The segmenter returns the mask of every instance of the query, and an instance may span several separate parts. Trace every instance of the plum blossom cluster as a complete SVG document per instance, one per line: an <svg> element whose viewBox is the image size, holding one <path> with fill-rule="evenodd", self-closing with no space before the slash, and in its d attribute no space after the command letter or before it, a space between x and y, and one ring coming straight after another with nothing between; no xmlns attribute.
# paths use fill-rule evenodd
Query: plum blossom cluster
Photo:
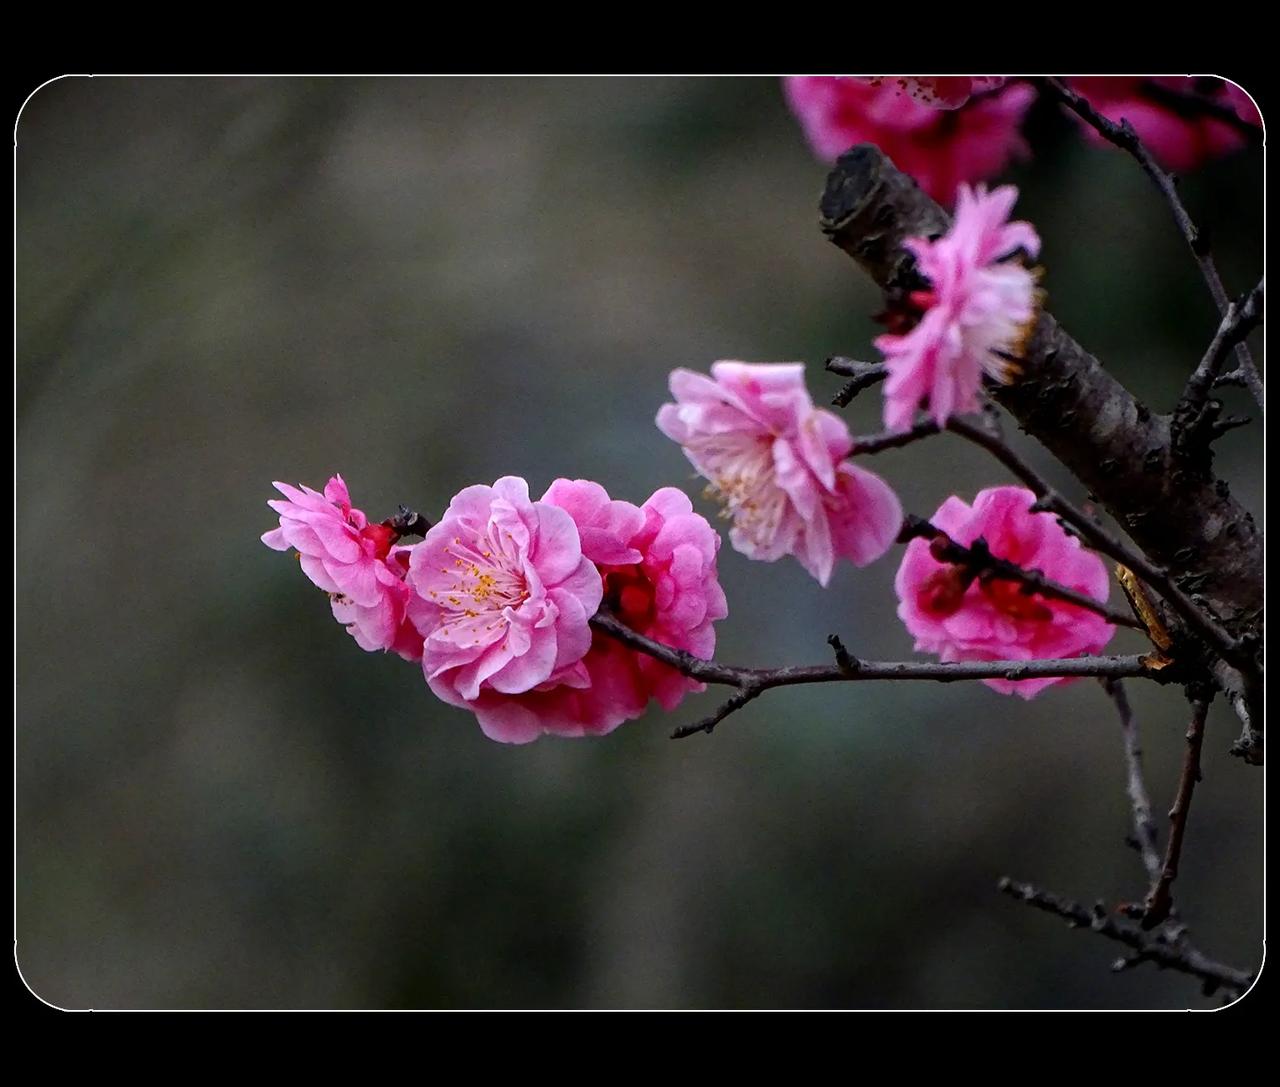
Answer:
<svg viewBox="0 0 1280 1087"><path fill-rule="evenodd" d="M1027 83L999 77L823 77L789 77L783 82L786 97L816 155L830 162L857 143L875 143L937 201L950 205L963 184L989 180L1029 153L1020 129L1037 94ZM1169 168L1186 172L1207 160L1239 149L1247 142L1240 125L1228 123L1231 112L1246 125L1262 125L1254 102L1239 86L1219 79L1183 77L1081 77L1066 81L1110 121L1128 120L1138 135ZM1095 144L1105 143L1095 131L1082 123L1085 138Z"/></svg>
<svg viewBox="0 0 1280 1087"><path fill-rule="evenodd" d="M595 633L589 622L603 604L633 630L708 659L715 646L714 622L728 615L717 573L718 535L681 492L663 487L641 506L612 499L598 483L557 479L540 500L532 500L525 480L509 475L488 486L465 487L419 543L401 546L394 519L375 524L351 504L346 484L335 475L322 492L276 483L286 499L268 503L280 515L280 526L261 537L274 550L296 549L305 576L330 595L333 614L363 649L390 651L420 663L429 688L445 702L473 711L485 735L503 742L526 743L546 733L567 736L603 735L643 712L651 697L670 710L699 685L675 670Z"/></svg>
<svg viewBox="0 0 1280 1087"><path fill-rule="evenodd" d="M717 567L722 539L681 490L662 486L640 505L612 497L598 482L560 477L535 499L525 479L512 475L459 490L436 523L408 513L376 523L354 505L343 477L335 474L321 491L277 482L279 526L261 536L268 548L295 551L303 574L328 595L333 616L364 650L390 652L419 665L429 689L442 701L473 713L485 735L501 742L527 743L543 735L598 737L643 714L651 701L674 710L708 673L688 665L714 657L717 623L729 614ZM870 470L844 420L811 400L801 363L751 363L723 359L706 374L681 368L669 374L671 401L660 406L655 422L706 481L705 496L719 503L734 551L765 563L791 556L824 588L842 561L861 568L880 560L903 535L904 508L889 483ZM980 491L972 505L953 495L934 514L933 529L965 547L981 542L988 554L1057 583L1050 595L964 568L922 539L911 539L894 582L902 618L920 650L947 662L1056 660L1101 650L1115 630L1104 616L1109 580L1101 561L1034 505L1034 494L1019 487ZM983 380L1014 380L1023 343L1037 319L1036 276L1021 261L1039 255L1040 240L1030 223L1008 219L1018 192L1010 185L991 192L959 182L955 220L945 236L908 240L922 285L891 307L891 331L875 340L887 360L883 420L891 432L907 431L922 408L940 428L954 415L978 411ZM1001 80L855 81L860 95L903 97L908 108L958 122L979 95L990 109L1026 90ZM1063 678L985 680L997 692L1031 697ZM618 622L648 642L649 653L615 636Z"/></svg>

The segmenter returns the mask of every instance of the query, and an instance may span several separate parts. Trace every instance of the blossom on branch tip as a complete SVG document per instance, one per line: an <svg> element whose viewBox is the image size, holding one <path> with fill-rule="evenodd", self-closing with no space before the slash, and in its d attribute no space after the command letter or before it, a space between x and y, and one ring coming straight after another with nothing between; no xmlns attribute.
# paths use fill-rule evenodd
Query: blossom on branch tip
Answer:
<svg viewBox="0 0 1280 1087"><path fill-rule="evenodd" d="M927 403L930 416L941 427L951 415L977 411L983 375L1004 383L1011 377L1037 317L1039 297L1035 274L1012 256L1020 250L1033 260L1039 253L1040 240L1030 223L1007 220L1018 193L1014 186L1001 186L988 194L983 185L974 190L962 184L953 224L947 234L935 241L921 238L908 239L904 244L916 257L918 272L929 281L929 290L912 292L910 302L920 313L918 323L906 333L889 333L876 338L876 346L884 353L889 374L885 384L884 423L893 432L910 429L917 409Z"/></svg>
<svg viewBox="0 0 1280 1087"><path fill-rule="evenodd" d="M1018 128L1036 95L1032 88L1021 83L994 90L974 85L995 80L915 77L907 79L838 77L789 77L784 80L785 95L817 156L831 162L857 143L874 143L935 199L950 205L960 183L987 180L1004 170L1011 160L1029 154ZM969 100L971 92L986 90L977 100Z"/></svg>
<svg viewBox="0 0 1280 1087"><path fill-rule="evenodd" d="M899 600L898 614L915 640L916 650L938 654L942 661L1029 660L1065 658L1102 651L1116 629L1098 614L1071 603L1026 592L1021 584L1008 580L975 578L962 567L937 560L925 538L910 541L894 582ZM1109 578L1103 561L1064 531L1052 514L1030 511L1036 496L1024 488L1006 486L981 490L970 507L956 495L947 499L929 521L959 544L969 548L981 537L993 555L1105 603L1109 593ZM988 679L982 681L999 692L1030 698L1051 685L1074 681L1065 677L1024 680Z"/></svg>
<svg viewBox="0 0 1280 1087"><path fill-rule="evenodd" d="M710 484L708 494L721 502L725 515L734 521L729 537L735 549L751 558L770 562L790 553L825 587L839 557L862 567L882 556L893 542L902 522L902 510L894 491L878 476L847 461L854 444L845 423L830 411L815 408L805 387L802 364L752 364L723 360L712 365L711 377L680 368L670 375L670 390L676 401L662 406L655 421L661 431L681 445L687 458Z"/></svg>
<svg viewBox="0 0 1280 1087"><path fill-rule="evenodd" d="M407 579L414 592L408 612L424 638L422 666L429 685L438 698L465 707L486 690L517 695L572 670L591 646L590 618L600 605L604 586L595 567L584 555L574 520L559 507L530 500L526 481L509 475L490 486L468 486L454 497L442 518L412 551Z"/></svg>
<svg viewBox="0 0 1280 1087"><path fill-rule="evenodd" d="M340 475L331 477L322 494L302 484L301 489L279 482L273 484L286 498L267 502L280 516L279 527L262 535L262 542L277 551L296 549L304 575L330 595L333 614L365 651L391 650L412 661L421 656L422 639L406 616L410 591L404 580L411 547L395 546L399 535L386 524L370 523L363 511L352 507L347 486Z"/></svg>
<svg viewBox="0 0 1280 1087"><path fill-rule="evenodd" d="M1076 77L1065 81L1101 115L1116 123L1127 120L1137 135L1167 169L1186 172L1208 160L1244 148L1247 137L1228 121L1214 116L1210 111L1197 109L1197 100L1232 110L1242 121L1261 126L1261 117L1251 98L1238 85L1215 78L1163 76L1155 77ZM1073 113L1087 141L1100 146L1113 146L1089 124Z"/></svg>
<svg viewBox="0 0 1280 1087"><path fill-rule="evenodd" d="M705 519L694 512L687 496L673 488L662 488L640 507L610 498L601 485L583 480L557 479L541 500L567 511L578 528L584 553L596 566L603 580L603 608L634 630L664 644L709 660L716 646L713 622L727 616L727 604L717 576L716 557L721 540ZM700 683L596 630L589 649L579 662L530 691L510 695L487 689L469 703L486 735L502 742L525 743L547 734L571 737L602 735L641 715L652 697L668 710L674 709L687 693L704 689Z"/></svg>

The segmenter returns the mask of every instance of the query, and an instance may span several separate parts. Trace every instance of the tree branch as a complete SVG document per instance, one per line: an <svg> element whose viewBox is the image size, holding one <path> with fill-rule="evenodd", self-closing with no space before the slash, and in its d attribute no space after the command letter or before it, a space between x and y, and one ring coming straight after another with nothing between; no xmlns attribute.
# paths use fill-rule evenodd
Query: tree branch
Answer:
<svg viewBox="0 0 1280 1087"><path fill-rule="evenodd" d="M1056 78L1042 78L1034 81L1039 87L1078 115L1105 139L1133 156L1164 196L1176 222L1198 265L1220 314L1226 316L1230 301L1203 233L1196 227L1179 196L1174 177L1162 168L1139 138L1127 120L1116 123L1097 112L1085 99ZM1246 344L1240 342L1235 345L1236 355L1248 387L1260 407L1265 406L1262 381Z"/></svg>
<svg viewBox="0 0 1280 1087"><path fill-rule="evenodd" d="M1141 923L1144 930L1153 928L1168 917L1172 908L1172 885L1177 876L1181 852L1194 788L1200 777L1200 758L1206 717L1210 701L1206 696L1193 699L1193 710L1191 722L1186 734L1187 746L1175 800L1169 812L1170 834L1162 867L1147 897Z"/></svg>
<svg viewBox="0 0 1280 1087"><path fill-rule="evenodd" d="M1151 804L1144 778L1139 734L1122 680L1100 679L1100 684L1114 703L1120 718L1127 773L1127 792L1133 813L1134 841L1150 880L1155 881L1160 875L1162 864L1157 848L1157 831L1152 815Z"/></svg>
<svg viewBox="0 0 1280 1087"><path fill-rule="evenodd" d="M1220 987L1237 997L1253 982L1253 975L1210 959L1188 944L1184 934L1174 935L1166 930L1153 933L1146 931L1137 924L1109 915L1100 902L1091 910L1076 901L1003 877L997 885L998 891L1040 910L1054 914L1066 920L1073 928L1087 928L1109 939L1126 945L1134 951L1134 957L1117 962L1114 969L1125 969L1143 960L1196 977L1203 981L1205 995L1210 995Z"/></svg>
<svg viewBox="0 0 1280 1087"><path fill-rule="evenodd" d="M832 682L912 680L948 682L999 678L1013 681L1053 677L1142 677L1164 682L1166 678L1148 667L1142 656L1095 656L1042 660L973 661L946 663L915 661L898 662L866 661L851 656L833 635L831 643L836 652L835 665L786 666L770 669L731 666L693 656L685 651L659 643L633 630L608 613L600 612L590 621L596 629L694 679L737 688L738 692L712 716L674 731L673 738L682 738L697 732L710 732L722 719L773 687Z"/></svg>
<svg viewBox="0 0 1280 1087"><path fill-rule="evenodd" d="M1141 556L1080 515L983 430L989 448L1034 489L1045 487L1041 505L1067 520L1096 548L1124 563L1151 585L1194 633L1231 658L1241 671L1258 676L1263 612L1261 534L1251 515L1234 499L1226 482L1174 455L1169 418L1151 413L1046 314L1042 312L1025 352L1022 377L991 390L993 396L1058 458L1130 534L1143 552ZM875 146L863 144L842 155L829 178L822 202L822 228L832 241L851 255L888 294L918 288L920 281L912 255L902 246L906 238L939 235L950 226L949 216Z"/></svg>

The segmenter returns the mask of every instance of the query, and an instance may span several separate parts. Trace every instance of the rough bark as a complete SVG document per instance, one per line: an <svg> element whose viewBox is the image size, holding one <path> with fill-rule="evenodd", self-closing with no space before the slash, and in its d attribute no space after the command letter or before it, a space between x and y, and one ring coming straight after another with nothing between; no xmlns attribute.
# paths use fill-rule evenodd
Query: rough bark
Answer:
<svg viewBox="0 0 1280 1087"><path fill-rule="evenodd" d="M1071 338L1048 313L1042 313L1025 350L1021 377L993 391L998 401L1035 437L1069 468L1154 562L1165 567L1185 594L1209 609L1234 636L1261 639L1263 615L1262 536L1251 514L1232 497L1227 482L1214 476L1207 448L1192 456L1174 446L1170 416L1153 412L1113 378L1093 356ZM873 145L858 145L841 157L829 177L821 203L821 227L831 240L857 261L890 296L921 286L912 255L901 247L905 238L940 235L950 226L950 216Z"/></svg>

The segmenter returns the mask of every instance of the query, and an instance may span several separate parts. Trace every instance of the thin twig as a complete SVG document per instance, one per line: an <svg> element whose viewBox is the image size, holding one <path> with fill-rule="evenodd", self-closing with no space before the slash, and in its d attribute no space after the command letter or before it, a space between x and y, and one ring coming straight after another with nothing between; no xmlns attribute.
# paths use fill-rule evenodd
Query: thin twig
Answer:
<svg viewBox="0 0 1280 1087"><path fill-rule="evenodd" d="M1157 880L1163 866L1157 848L1157 833L1143 771L1139 732L1123 684L1121 680L1101 679L1100 684L1115 704L1120 720L1127 772L1127 792L1132 810L1134 830L1134 841L1150 880Z"/></svg>
<svg viewBox="0 0 1280 1087"><path fill-rule="evenodd" d="M1172 906L1172 885L1177 876L1181 852L1192 798L1195 786L1200 779L1200 758L1206 717L1210 698L1195 698L1192 703L1193 708L1192 717L1186 736L1187 745L1175 800L1169 812L1170 831L1163 864L1147 897L1141 923L1144 929L1154 928L1169 916Z"/></svg>
<svg viewBox="0 0 1280 1087"><path fill-rule="evenodd" d="M967 547L958 543L944 531L925 519L907 514L896 542L903 543L916 538L929 539L931 555L938 561L959 566L979 581L1002 580L1021 584L1026 595L1036 594L1049 599L1057 599L1098 615L1112 624L1145 631L1146 626L1132 615L1114 610L1088 595L1046 578L1040 570L1028 569L993 554L985 540L980 537Z"/></svg>
<svg viewBox="0 0 1280 1087"><path fill-rule="evenodd" d="M836 356L826 359L825 368L831 373L851 378L832 399L832 404L844 408L861 392L886 378L888 374L887 367L882 363L874 363Z"/></svg>
<svg viewBox="0 0 1280 1087"><path fill-rule="evenodd" d="M804 684L856 681L923 680L942 682L999 679L1014 681L1043 678L1080 677L1142 677L1163 681L1158 671L1150 669L1141 655L1091 656L1042 660L939 662L910 661L902 662L866 661L852 657L836 641L832 643L837 655L836 664L793 666L766 669L731 666L693 656L685 651L659 643L629 628L613 616L601 611L591 620L592 626L695 680L737 688L738 692L715 715L673 733L674 738L712 730L718 722L770 688Z"/></svg>
<svg viewBox="0 0 1280 1087"><path fill-rule="evenodd" d="M1038 86L1047 91L1079 116L1105 139L1133 156L1165 197L1180 231L1190 248L1220 314L1225 316L1231 302L1219 274L1205 236L1195 225L1180 198L1173 176L1162 168L1142 142L1128 121L1113 122L1094 109L1087 100L1056 78L1042 78L1035 81ZM1241 342L1235 345L1235 352L1248 387L1260 407L1265 406L1262 381L1247 345Z"/></svg>
<svg viewBox="0 0 1280 1087"><path fill-rule="evenodd" d="M1229 305L1201 361L1188 380L1173 414L1175 446L1189 447L1221 432L1226 422L1216 422L1220 403L1215 410L1209 410L1209 405L1217 402L1206 402L1212 388L1218 383L1222 365L1233 346L1243 340L1263 319L1265 279L1261 280L1243 299Z"/></svg>
<svg viewBox="0 0 1280 1087"><path fill-rule="evenodd" d="M1123 964L1127 967L1138 961L1149 961L1162 968L1169 968L1198 978L1205 983L1205 992L1208 996L1220 986L1237 996L1248 988L1254 975L1210 959L1190 945L1183 935L1175 935L1165 930L1153 933L1146 931L1139 925L1111 915L1099 903L1091 910L1080 903L1026 884L1018 883L1004 876L997 885L999 891L1037 909L1057 915L1076 928L1087 928L1133 949L1134 959Z"/></svg>

